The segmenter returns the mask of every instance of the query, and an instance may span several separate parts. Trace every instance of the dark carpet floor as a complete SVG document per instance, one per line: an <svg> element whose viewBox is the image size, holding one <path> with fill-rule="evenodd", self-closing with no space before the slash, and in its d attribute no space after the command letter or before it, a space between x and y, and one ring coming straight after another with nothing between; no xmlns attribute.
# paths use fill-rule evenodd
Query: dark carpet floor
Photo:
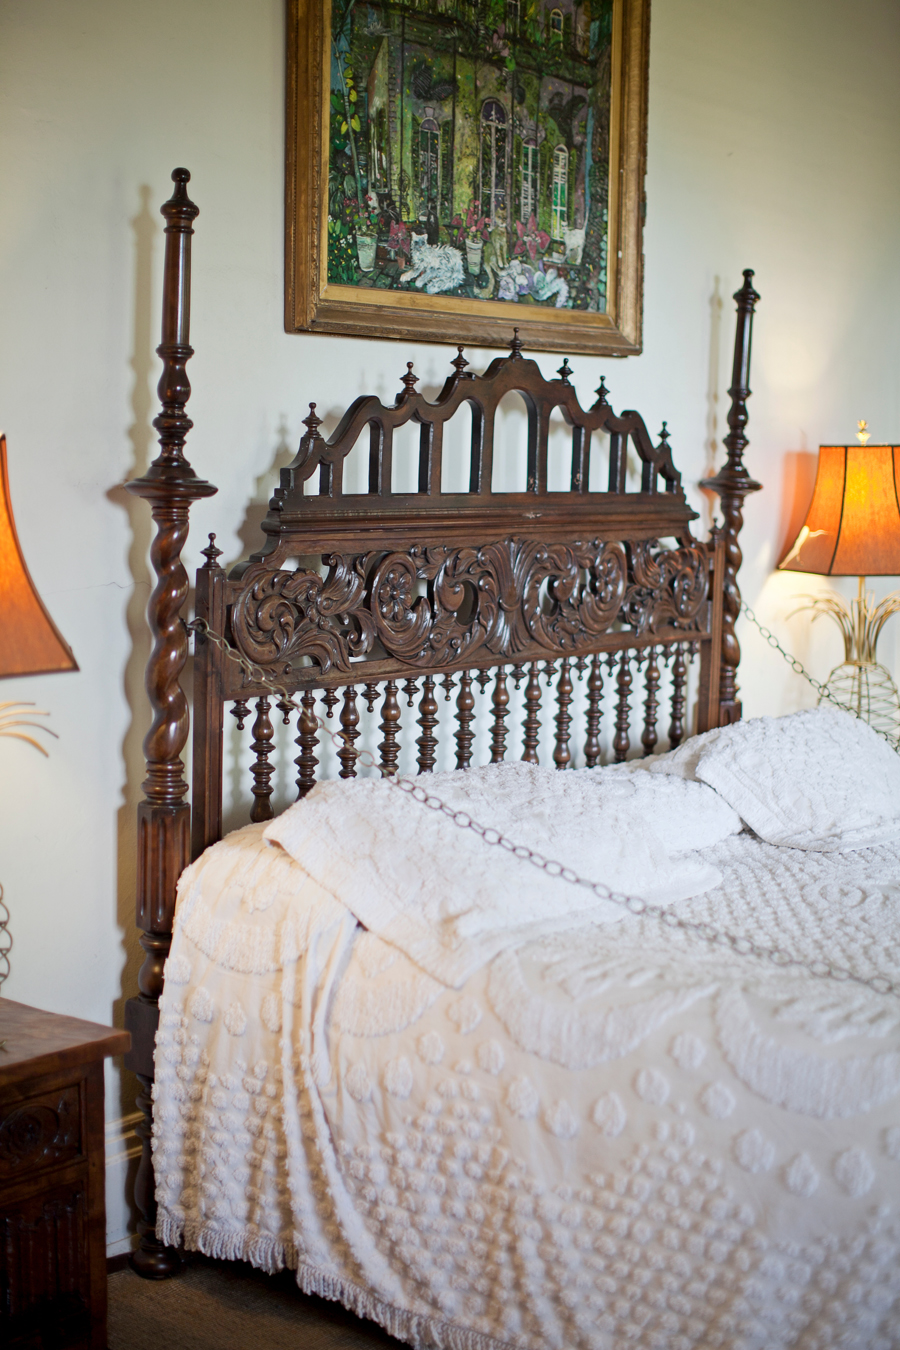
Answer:
<svg viewBox="0 0 900 1350"><path fill-rule="evenodd" d="M144 1281L128 1269L109 1275L108 1350L400 1350L400 1344L375 1325L356 1318L339 1305L302 1294L289 1271L270 1277L243 1263L217 1261L192 1255L182 1276L163 1282Z"/></svg>

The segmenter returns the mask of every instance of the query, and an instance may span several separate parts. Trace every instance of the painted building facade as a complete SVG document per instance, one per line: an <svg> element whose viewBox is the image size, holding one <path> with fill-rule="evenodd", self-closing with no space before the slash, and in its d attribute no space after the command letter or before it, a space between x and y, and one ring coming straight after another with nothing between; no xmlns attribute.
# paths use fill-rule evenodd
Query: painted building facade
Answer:
<svg viewBox="0 0 900 1350"><path fill-rule="evenodd" d="M412 0L404 4L352 5L342 18L336 9L332 67L332 156L346 167L338 192L356 188L356 202L365 202L375 235L393 232L394 240L424 236L430 247L469 245L462 292L481 298L503 298L500 274L517 257L528 267L554 265L578 307L597 308L605 297L605 246L607 218L612 0ZM355 97L352 107L346 90L347 80ZM475 272L479 241L481 267Z"/></svg>

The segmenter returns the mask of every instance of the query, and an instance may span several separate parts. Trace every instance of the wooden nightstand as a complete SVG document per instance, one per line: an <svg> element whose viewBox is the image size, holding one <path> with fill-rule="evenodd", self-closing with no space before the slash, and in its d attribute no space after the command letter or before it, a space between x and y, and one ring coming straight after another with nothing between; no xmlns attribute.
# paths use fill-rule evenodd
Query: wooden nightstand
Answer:
<svg viewBox="0 0 900 1350"><path fill-rule="evenodd" d="M128 1033L70 1017L57 1015L0 998L0 1141L0 1344L7 1350L63 1350L106 1350L107 1283L105 1242L104 1057L124 1053L131 1043Z"/></svg>

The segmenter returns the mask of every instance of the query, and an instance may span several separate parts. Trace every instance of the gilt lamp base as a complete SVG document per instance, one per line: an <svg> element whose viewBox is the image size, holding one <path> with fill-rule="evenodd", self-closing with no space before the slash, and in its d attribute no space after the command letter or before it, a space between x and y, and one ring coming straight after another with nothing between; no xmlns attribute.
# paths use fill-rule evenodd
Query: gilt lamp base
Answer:
<svg viewBox="0 0 900 1350"><path fill-rule="evenodd" d="M900 747L900 694L888 670L883 666L875 662L846 661L834 669L829 676L819 702L839 706L860 717L876 730L886 736L895 747Z"/></svg>

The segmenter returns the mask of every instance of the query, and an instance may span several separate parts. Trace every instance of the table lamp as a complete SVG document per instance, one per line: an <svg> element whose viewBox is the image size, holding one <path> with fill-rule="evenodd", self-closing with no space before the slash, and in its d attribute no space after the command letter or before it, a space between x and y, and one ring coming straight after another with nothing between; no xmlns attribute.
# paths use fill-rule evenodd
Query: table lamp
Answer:
<svg viewBox="0 0 900 1350"><path fill-rule="evenodd" d="M870 445L866 421L859 421L858 445L820 447L813 497L797 538L778 564L778 569L836 576L856 575L859 579L858 597L849 604L836 594L813 598L807 608L832 616L841 628L845 650L845 661L830 673L825 688L830 698L860 716L895 742L900 738L900 697L890 673L876 661L876 647L880 632L891 615L900 610L900 592L893 593L876 605L865 587L865 576L900 574L900 446Z"/></svg>
<svg viewBox="0 0 900 1350"><path fill-rule="evenodd" d="M6 438L0 432L0 678L78 669L74 656L48 614L28 572L16 531L8 481ZM50 730L30 718L47 715L29 704L0 701L0 736L11 736L26 741L46 755L47 751L25 728ZM0 985L9 973L8 953L11 944L6 926L9 917L0 885ZM28 716L21 715L24 709L33 709Z"/></svg>

